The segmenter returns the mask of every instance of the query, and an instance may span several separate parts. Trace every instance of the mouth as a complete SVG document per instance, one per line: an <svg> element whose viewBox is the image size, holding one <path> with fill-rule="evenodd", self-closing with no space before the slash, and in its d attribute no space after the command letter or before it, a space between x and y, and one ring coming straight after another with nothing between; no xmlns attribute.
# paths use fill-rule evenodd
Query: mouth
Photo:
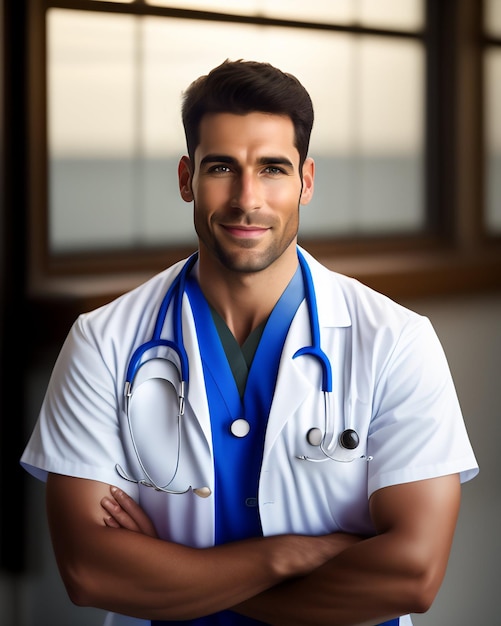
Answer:
<svg viewBox="0 0 501 626"><path fill-rule="evenodd" d="M224 230L233 237L245 239L250 239L257 238L261 236L266 233L270 229L267 227L256 226L236 225L221 225Z"/></svg>

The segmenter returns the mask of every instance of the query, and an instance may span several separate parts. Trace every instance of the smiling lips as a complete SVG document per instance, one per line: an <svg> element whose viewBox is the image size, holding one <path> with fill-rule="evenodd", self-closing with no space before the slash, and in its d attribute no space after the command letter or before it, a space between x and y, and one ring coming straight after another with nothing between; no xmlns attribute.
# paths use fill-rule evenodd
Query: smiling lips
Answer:
<svg viewBox="0 0 501 626"><path fill-rule="evenodd" d="M226 231L231 235L235 237L241 238L245 238L249 239L258 237L265 233L269 229L265 227L250 226L240 225L222 225L225 231Z"/></svg>

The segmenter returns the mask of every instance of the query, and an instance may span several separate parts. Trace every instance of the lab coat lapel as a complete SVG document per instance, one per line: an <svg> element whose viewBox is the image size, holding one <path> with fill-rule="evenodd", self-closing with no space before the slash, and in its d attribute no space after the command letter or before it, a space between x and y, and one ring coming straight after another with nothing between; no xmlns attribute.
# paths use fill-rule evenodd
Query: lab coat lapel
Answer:
<svg viewBox="0 0 501 626"><path fill-rule="evenodd" d="M188 355L189 367L188 402L199 423L212 455L212 441L210 417L207 395L205 391L205 383L203 370L193 315L191 309L187 295L184 293L183 306L183 336L186 350Z"/></svg>
<svg viewBox="0 0 501 626"><path fill-rule="evenodd" d="M317 360L308 356L294 358L294 354L301 348L311 344L310 324L306 302L302 302L291 325L283 350L276 385L274 398L270 412L264 450L263 460L265 461L276 440L289 418L296 413L300 405L304 403L308 395L321 389L321 367ZM341 288L334 274L321 265L305 251L302 251L311 269L317 302L321 345L329 357L333 359L333 351L331 346L326 345L326 335L328 329L351 326L351 317ZM335 363L330 364L335 368Z"/></svg>
<svg viewBox="0 0 501 626"><path fill-rule="evenodd" d="M283 350L275 389L275 393L269 416L264 449L264 460L290 416L294 414L305 399L312 390L313 383L306 375L301 363L293 359L294 352L304 345L305 333L303 329L308 322L307 309L303 301L291 325Z"/></svg>

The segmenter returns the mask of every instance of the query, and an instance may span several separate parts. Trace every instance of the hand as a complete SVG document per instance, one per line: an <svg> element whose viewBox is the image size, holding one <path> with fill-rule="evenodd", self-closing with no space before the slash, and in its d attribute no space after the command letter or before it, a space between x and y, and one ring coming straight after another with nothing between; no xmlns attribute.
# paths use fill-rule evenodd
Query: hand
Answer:
<svg viewBox="0 0 501 626"><path fill-rule="evenodd" d="M147 535L154 538L158 538L154 525L142 508L127 494L122 490L112 485L110 488L111 497L104 497L101 501L101 505L108 515L104 516L104 522L106 526L113 528L122 528Z"/></svg>

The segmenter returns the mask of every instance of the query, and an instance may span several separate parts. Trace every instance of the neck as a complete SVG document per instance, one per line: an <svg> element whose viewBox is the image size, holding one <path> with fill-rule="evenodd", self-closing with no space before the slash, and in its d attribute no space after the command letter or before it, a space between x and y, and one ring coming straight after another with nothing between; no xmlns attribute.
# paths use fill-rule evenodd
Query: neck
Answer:
<svg viewBox="0 0 501 626"><path fill-rule="evenodd" d="M293 260L282 263L276 262L265 270L249 274L228 270L217 263L216 270L213 263L205 263L201 254L198 277L201 289L210 304L221 316L240 345L242 345L252 331L268 318L275 305L295 273L298 263L296 254Z"/></svg>

